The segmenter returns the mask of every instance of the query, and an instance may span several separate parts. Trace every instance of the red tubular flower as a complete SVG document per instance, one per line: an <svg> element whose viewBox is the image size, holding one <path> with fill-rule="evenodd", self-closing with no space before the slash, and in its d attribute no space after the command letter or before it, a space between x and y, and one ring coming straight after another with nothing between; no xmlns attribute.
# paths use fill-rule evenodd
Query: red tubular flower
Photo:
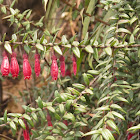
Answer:
<svg viewBox="0 0 140 140"><path fill-rule="evenodd" d="M73 64L73 71L75 76L77 72L77 62L76 64L77 59L74 54L72 58Z"/></svg>
<svg viewBox="0 0 140 140"><path fill-rule="evenodd" d="M7 57L7 52L5 50L3 53L3 58L1 66L1 70L2 76L8 76L8 75L10 71L10 66L8 56Z"/></svg>
<svg viewBox="0 0 140 140"><path fill-rule="evenodd" d="M11 56L10 69L11 73L13 77L13 78L18 76L19 70L19 65L16 58L16 53L14 51Z"/></svg>
<svg viewBox="0 0 140 140"><path fill-rule="evenodd" d="M60 68L62 77L66 76L65 75L65 60L64 56L61 56L59 60L60 60Z"/></svg>
<svg viewBox="0 0 140 140"><path fill-rule="evenodd" d="M49 126L53 127L51 126L53 126L51 121L51 117L48 111L47 113L47 117L46 117L48 125Z"/></svg>
<svg viewBox="0 0 140 140"><path fill-rule="evenodd" d="M53 55L52 58L51 73L51 77L52 75L53 80L57 80L58 74L58 70L57 59L55 55Z"/></svg>
<svg viewBox="0 0 140 140"><path fill-rule="evenodd" d="M25 119L23 119L24 123L25 123L26 129L23 130L23 134L24 140L30 140L29 132L29 128Z"/></svg>
<svg viewBox="0 0 140 140"><path fill-rule="evenodd" d="M31 68L30 63L29 63L27 54L23 54L23 60L24 58L23 63L23 71L24 79L28 79L29 80L31 76Z"/></svg>
<svg viewBox="0 0 140 140"><path fill-rule="evenodd" d="M35 56L35 67L34 68L36 76L38 77L40 74L41 69L40 64L40 55L36 53Z"/></svg>
<svg viewBox="0 0 140 140"><path fill-rule="evenodd" d="M67 70L66 71L65 75L71 77L71 71L69 69Z"/></svg>
<svg viewBox="0 0 140 140"><path fill-rule="evenodd" d="M68 124L67 120L63 120L63 122L67 127L68 125Z"/></svg>

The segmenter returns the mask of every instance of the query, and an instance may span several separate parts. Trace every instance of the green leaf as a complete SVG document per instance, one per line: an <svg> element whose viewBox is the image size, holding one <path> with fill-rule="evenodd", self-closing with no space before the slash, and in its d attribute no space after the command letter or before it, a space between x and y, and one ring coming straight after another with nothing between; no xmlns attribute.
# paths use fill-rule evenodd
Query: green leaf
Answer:
<svg viewBox="0 0 140 140"><path fill-rule="evenodd" d="M46 140L57 140L52 136L48 136L47 135Z"/></svg>
<svg viewBox="0 0 140 140"><path fill-rule="evenodd" d="M22 116L22 114L18 113L9 113L7 114L8 116L17 117L17 118Z"/></svg>
<svg viewBox="0 0 140 140"><path fill-rule="evenodd" d="M3 2L3 0L0 0L0 4L4 3Z"/></svg>
<svg viewBox="0 0 140 140"><path fill-rule="evenodd" d="M14 42L18 39L17 38L16 34L14 34L12 35L12 39Z"/></svg>
<svg viewBox="0 0 140 140"><path fill-rule="evenodd" d="M99 111L104 110L102 111L110 110L109 106L107 105L108 106L103 106L99 108L95 109Z"/></svg>
<svg viewBox="0 0 140 140"><path fill-rule="evenodd" d="M67 40L65 35L63 35L62 38L62 44L66 45L68 42L68 40Z"/></svg>
<svg viewBox="0 0 140 140"><path fill-rule="evenodd" d="M123 110L122 107L118 106L120 105L115 104L111 104L110 107L113 108L117 109L125 113L127 112Z"/></svg>
<svg viewBox="0 0 140 140"><path fill-rule="evenodd" d="M117 28L115 27L110 27L106 32L106 34L111 31L115 30Z"/></svg>
<svg viewBox="0 0 140 140"><path fill-rule="evenodd" d="M64 123L60 122L55 124L56 125L57 125L61 128L67 130L68 128Z"/></svg>
<svg viewBox="0 0 140 140"><path fill-rule="evenodd" d="M67 99L66 104L65 106L67 110L69 110L73 102L73 100L68 100Z"/></svg>
<svg viewBox="0 0 140 140"><path fill-rule="evenodd" d="M40 97L40 95L37 100L36 100L38 104L38 105L42 110L43 106L43 103Z"/></svg>
<svg viewBox="0 0 140 140"><path fill-rule="evenodd" d="M53 113L55 113L55 109L51 106L47 106L47 109Z"/></svg>
<svg viewBox="0 0 140 140"><path fill-rule="evenodd" d="M90 21L90 17L88 16L86 16L84 20L82 34L84 38L88 30ZM90 0L90 1L87 8L86 13L91 14L92 12L95 8L96 0Z"/></svg>
<svg viewBox="0 0 140 140"><path fill-rule="evenodd" d="M62 52L59 46L55 46L53 47L54 49L58 54L62 55Z"/></svg>
<svg viewBox="0 0 140 140"><path fill-rule="evenodd" d="M4 121L6 124L7 120L7 110L5 110L4 115Z"/></svg>
<svg viewBox="0 0 140 140"><path fill-rule="evenodd" d="M119 130L115 123L113 122L115 121L110 120L109 119L106 123L115 130L116 130L118 134L120 134Z"/></svg>
<svg viewBox="0 0 140 140"><path fill-rule="evenodd" d="M131 44L135 43L134 35L132 34L131 34L129 43Z"/></svg>
<svg viewBox="0 0 140 140"><path fill-rule="evenodd" d="M123 120L125 120L125 119L120 113L113 111L112 110L112 114L117 117Z"/></svg>
<svg viewBox="0 0 140 140"><path fill-rule="evenodd" d="M130 34L132 33L128 30L124 28L120 28L115 31L117 32L122 32Z"/></svg>
<svg viewBox="0 0 140 140"><path fill-rule="evenodd" d="M111 47L106 47L105 50L106 53L111 56L112 55L112 51Z"/></svg>
<svg viewBox="0 0 140 140"><path fill-rule="evenodd" d="M68 90L74 94L79 95L80 95L80 92L77 90L73 88L69 87L67 87Z"/></svg>
<svg viewBox="0 0 140 140"><path fill-rule="evenodd" d="M100 134L100 131L96 130L94 130L89 132L88 132L83 135L84 136L86 136L96 134Z"/></svg>
<svg viewBox="0 0 140 140"><path fill-rule="evenodd" d="M22 128L26 129L26 127L22 119L19 119L18 121Z"/></svg>
<svg viewBox="0 0 140 140"><path fill-rule="evenodd" d="M44 51L44 47L40 44L38 44L40 43L36 44L36 48L38 48L40 50Z"/></svg>
<svg viewBox="0 0 140 140"><path fill-rule="evenodd" d="M102 102L103 102L108 99L110 99L110 96L106 96L108 97L105 97L101 99L98 101L98 105Z"/></svg>
<svg viewBox="0 0 140 140"><path fill-rule="evenodd" d="M85 86L81 84L77 83L71 85L79 89L85 89Z"/></svg>
<svg viewBox="0 0 140 140"><path fill-rule="evenodd" d="M37 115L33 112L32 111L31 116L35 121L38 121Z"/></svg>
<svg viewBox="0 0 140 140"><path fill-rule="evenodd" d="M1 8L2 13L6 14L6 8L7 7L3 6Z"/></svg>
<svg viewBox="0 0 140 140"><path fill-rule="evenodd" d="M10 44L7 43L9 42L5 42L4 47L10 54L12 54L12 50Z"/></svg>
<svg viewBox="0 0 140 140"><path fill-rule="evenodd" d="M15 130L17 130L15 123L12 121L9 123L11 128Z"/></svg>
<svg viewBox="0 0 140 140"><path fill-rule="evenodd" d="M85 50L89 53L93 53L93 47L92 49L91 45L89 45L85 47Z"/></svg>
<svg viewBox="0 0 140 140"><path fill-rule="evenodd" d="M133 131L134 132L140 129L140 124L136 126L134 126L128 129L128 131Z"/></svg>
<svg viewBox="0 0 140 140"><path fill-rule="evenodd" d="M78 47L73 47L72 50L75 55L79 58L80 58L80 51Z"/></svg>
<svg viewBox="0 0 140 140"><path fill-rule="evenodd" d="M63 118L67 120L72 120L70 121L75 122L75 118L73 114L72 113L68 113L64 115Z"/></svg>
<svg viewBox="0 0 140 140"><path fill-rule="evenodd" d="M61 114L64 114L64 105L63 104L59 104L59 109Z"/></svg>
<svg viewBox="0 0 140 140"><path fill-rule="evenodd" d="M85 89L86 92L92 95L94 94L92 90L87 88L88 89Z"/></svg>
<svg viewBox="0 0 140 140"><path fill-rule="evenodd" d="M80 127L87 126L87 124L82 122L75 122L74 127L75 128L79 127L82 126Z"/></svg>
<svg viewBox="0 0 140 140"><path fill-rule="evenodd" d="M131 25L137 20L139 19L135 16L131 19L130 20L130 25Z"/></svg>
<svg viewBox="0 0 140 140"><path fill-rule="evenodd" d="M86 85L89 85L89 81L88 77L86 73L84 73L83 76L84 81Z"/></svg>
<svg viewBox="0 0 140 140"><path fill-rule="evenodd" d="M139 115L140 117L140 109L136 114L137 117Z"/></svg>
<svg viewBox="0 0 140 140"><path fill-rule="evenodd" d="M118 100L124 102L129 103L125 98L121 97L117 97Z"/></svg>
<svg viewBox="0 0 140 140"><path fill-rule="evenodd" d="M102 129L101 133L102 131L102 136L103 136L105 140L115 140L114 137L111 132L107 129Z"/></svg>
<svg viewBox="0 0 140 140"><path fill-rule="evenodd" d="M96 70L88 70L88 73L95 75L98 75L100 72Z"/></svg>
<svg viewBox="0 0 140 140"><path fill-rule="evenodd" d="M25 118L27 120L31 120L31 117L29 115L25 114L23 114L23 118Z"/></svg>

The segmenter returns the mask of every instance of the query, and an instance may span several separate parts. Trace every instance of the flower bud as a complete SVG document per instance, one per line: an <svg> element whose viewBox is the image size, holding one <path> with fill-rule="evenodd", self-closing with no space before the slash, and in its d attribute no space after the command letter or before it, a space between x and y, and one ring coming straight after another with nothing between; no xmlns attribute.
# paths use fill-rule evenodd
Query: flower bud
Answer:
<svg viewBox="0 0 140 140"><path fill-rule="evenodd" d="M65 75L65 60L64 56L61 56L59 60L60 60L60 68L62 77L66 76Z"/></svg>
<svg viewBox="0 0 140 140"><path fill-rule="evenodd" d="M19 65L16 58L16 53L14 51L11 56L10 69L11 73L13 77L13 78L18 76L19 70Z"/></svg>
<svg viewBox="0 0 140 140"><path fill-rule="evenodd" d="M3 53L3 58L1 66L1 70L2 76L8 76L8 75L10 71L10 66L8 56L7 57L7 52L5 50Z"/></svg>
<svg viewBox="0 0 140 140"><path fill-rule="evenodd" d="M58 70L57 59L55 55L53 55L52 58L51 73L51 77L52 75L53 80L57 80L58 74Z"/></svg>
<svg viewBox="0 0 140 140"><path fill-rule="evenodd" d="M28 79L29 80L31 76L31 68L30 63L29 63L27 54L23 54L23 60L24 58L23 63L23 71L24 79Z"/></svg>
<svg viewBox="0 0 140 140"><path fill-rule="evenodd" d="M47 118L46 116L47 120L48 126L53 126L51 121L51 117L48 111L47 113Z"/></svg>
<svg viewBox="0 0 140 140"><path fill-rule="evenodd" d="M35 56L35 64L34 68L36 76L38 77L40 74L41 69L40 64L40 55L36 53Z"/></svg>
<svg viewBox="0 0 140 140"><path fill-rule="evenodd" d="M73 71L75 76L77 72L77 62L76 64L77 59L74 54L72 58L73 64Z"/></svg>

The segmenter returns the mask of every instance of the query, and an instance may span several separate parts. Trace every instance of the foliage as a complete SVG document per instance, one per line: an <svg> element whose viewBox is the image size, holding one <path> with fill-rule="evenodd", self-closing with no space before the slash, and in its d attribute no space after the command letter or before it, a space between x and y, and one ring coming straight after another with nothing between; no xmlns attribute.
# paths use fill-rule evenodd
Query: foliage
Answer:
<svg viewBox="0 0 140 140"><path fill-rule="evenodd" d="M12 129L13 135L21 127L25 129L23 118L27 121L31 131L32 132L31 139L48 139L52 140L60 137L67 140L72 139L77 139L91 135L91 139L94 140L106 139L107 140L124 139L131 133L135 134L131 139L138 139L140 126L139 122L140 110L139 99L140 101L140 49L139 40L140 34L139 20L140 2L137 0L132 1L128 0L116 0L112 1L108 0L101 0L99 4L96 0L85 0L85 3L80 2L79 10L68 5L62 10L62 14L68 12L72 15L73 21L80 13L81 17L81 21L83 25L82 32L81 32L83 39L78 40L78 35L72 36L70 39L63 35L60 41L58 35L60 28L51 23L45 26L44 17L43 17L37 22L29 20L31 13L30 9L26 10L22 13L17 9L13 8L15 1L9 7L0 1L1 12L5 15L3 19L10 21L10 26L16 25L15 32L12 36L11 40L6 41L5 38L6 34L3 35L3 39L0 43L11 54L12 52L11 45L14 49L22 45L28 54L32 51L34 53L34 48L35 46L43 59L48 52L52 52L54 50L58 56L64 55L65 56L74 54L77 58L77 67L78 71L76 77L70 77L60 78L54 82L50 82L50 88L46 87L42 87L40 88L34 87L33 91L35 100L37 104L36 106L32 106L31 104L23 105L25 112L24 114L16 113L8 113L5 110L4 117L0 118L1 127L4 123ZM46 19L51 16L56 9L61 6L60 1L55 0L52 10L50 7L52 4L52 0L43 0L44 5L46 12ZM47 115L47 110L52 118L53 127L48 126L46 117ZM102 9L102 14L100 18L97 18L96 8ZM47 97L54 92L54 98L48 101ZM93 31L89 26L95 22ZM88 132L83 132L83 128L88 128ZM52 25L54 26L51 31L47 29ZM62 122L68 120L68 126ZM104 19L99 23L100 19ZM129 129L130 122L132 124ZM67 4L70 1L66 1ZM66 61L69 61L67 57Z"/></svg>

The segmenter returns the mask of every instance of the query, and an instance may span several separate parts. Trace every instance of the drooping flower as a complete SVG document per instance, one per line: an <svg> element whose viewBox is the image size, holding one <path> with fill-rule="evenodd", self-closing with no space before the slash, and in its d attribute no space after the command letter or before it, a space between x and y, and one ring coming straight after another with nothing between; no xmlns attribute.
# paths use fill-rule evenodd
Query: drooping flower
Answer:
<svg viewBox="0 0 140 140"><path fill-rule="evenodd" d="M35 64L34 68L36 76L38 77L40 74L41 69L40 64L40 56L37 52L35 55Z"/></svg>
<svg viewBox="0 0 140 140"><path fill-rule="evenodd" d="M24 58L23 63L23 71L24 79L30 79L31 75L31 68L30 64L28 60L28 56L25 52L25 54L23 54L23 60Z"/></svg>
<svg viewBox="0 0 140 140"><path fill-rule="evenodd" d="M1 66L1 70L2 76L8 76L8 75L10 71L10 66L8 56L7 57L7 52L5 50L3 53L3 58Z"/></svg>
<svg viewBox="0 0 140 140"><path fill-rule="evenodd" d="M76 64L77 59L75 55L74 54L72 58L73 64L73 70L75 76L77 72L77 62Z"/></svg>
<svg viewBox="0 0 140 140"><path fill-rule="evenodd" d="M68 124L67 120L63 120L63 122L67 127L68 125Z"/></svg>
<svg viewBox="0 0 140 140"><path fill-rule="evenodd" d="M65 60L64 56L61 56L59 60L60 60L60 68L62 77L66 76L65 75Z"/></svg>
<svg viewBox="0 0 140 140"><path fill-rule="evenodd" d="M19 70L19 66L18 62L16 58L16 53L14 51L11 56L10 69L11 73L13 77L13 78L18 76Z"/></svg>
<svg viewBox="0 0 140 140"><path fill-rule="evenodd" d="M71 77L71 71L68 69L67 68L65 75Z"/></svg>
<svg viewBox="0 0 140 140"><path fill-rule="evenodd" d="M29 132L29 128L25 119L23 119L26 129L23 129L23 134L24 140L30 140Z"/></svg>
<svg viewBox="0 0 140 140"><path fill-rule="evenodd" d="M52 58L51 73L51 77L52 75L53 80L57 80L58 74L58 70L57 59L55 55L53 55Z"/></svg>
<svg viewBox="0 0 140 140"><path fill-rule="evenodd" d="M46 117L48 125L49 126L53 127L51 126L53 126L51 121L51 117L48 111L47 113L47 117Z"/></svg>

